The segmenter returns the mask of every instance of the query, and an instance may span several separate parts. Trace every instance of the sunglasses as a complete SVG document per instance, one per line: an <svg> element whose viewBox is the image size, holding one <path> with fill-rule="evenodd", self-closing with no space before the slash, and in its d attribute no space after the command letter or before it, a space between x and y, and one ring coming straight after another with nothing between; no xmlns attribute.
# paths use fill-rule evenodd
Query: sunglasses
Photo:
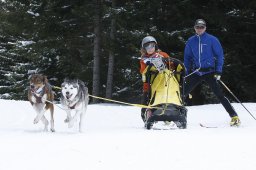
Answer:
<svg viewBox="0 0 256 170"><path fill-rule="evenodd" d="M204 26L195 26L195 29L204 29L206 27Z"/></svg>
<svg viewBox="0 0 256 170"><path fill-rule="evenodd" d="M144 43L144 48L147 50L151 49L155 47L155 43L146 43L145 45Z"/></svg>

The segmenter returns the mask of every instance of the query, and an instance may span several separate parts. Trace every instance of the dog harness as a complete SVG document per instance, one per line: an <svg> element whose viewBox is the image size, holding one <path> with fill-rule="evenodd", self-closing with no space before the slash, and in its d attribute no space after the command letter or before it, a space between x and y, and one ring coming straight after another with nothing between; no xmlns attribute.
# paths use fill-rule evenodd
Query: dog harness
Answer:
<svg viewBox="0 0 256 170"><path fill-rule="evenodd" d="M48 88L45 88L47 87L45 86L50 87L49 84L44 85L42 88L37 89L39 90L34 91L34 90L30 88L30 90L32 94L36 99L36 103L42 103L42 98L44 94L48 93Z"/></svg>
<svg viewBox="0 0 256 170"><path fill-rule="evenodd" d="M74 106L69 106L69 109L75 109L76 104L72 105Z"/></svg>

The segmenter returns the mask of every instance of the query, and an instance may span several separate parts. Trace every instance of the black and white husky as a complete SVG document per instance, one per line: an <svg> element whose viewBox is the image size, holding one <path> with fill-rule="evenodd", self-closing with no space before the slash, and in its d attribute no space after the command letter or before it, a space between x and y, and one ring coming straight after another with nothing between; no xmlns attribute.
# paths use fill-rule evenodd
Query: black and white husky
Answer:
<svg viewBox="0 0 256 170"><path fill-rule="evenodd" d="M76 79L75 80L65 79L61 86L61 102L62 106L65 108L67 114L67 118L63 121L67 123L68 123L68 127L70 128L74 126L74 124L78 119L80 116L79 127L79 131L83 133L84 125L85 113L87 109L88 103L89 102L88 89L85 85L83 81ZM73 111L75 112L73 116L72 116L71 112Z"/></svg>

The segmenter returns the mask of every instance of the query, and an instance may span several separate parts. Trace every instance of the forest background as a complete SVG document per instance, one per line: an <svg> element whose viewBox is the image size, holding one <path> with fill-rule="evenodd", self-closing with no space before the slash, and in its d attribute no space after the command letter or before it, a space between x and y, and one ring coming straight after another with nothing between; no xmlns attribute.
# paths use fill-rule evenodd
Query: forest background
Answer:
<svg viewBox="0 0 256 170"><path fill-rule="evenodd" d="M154 36L157 40L160 48L175 58L183 61L183 52L187 39L194 34L193 24L196 19L203 18L207 23L207 32L218 37L224 49L225 57L224 70L222 79L242 102L255 102L256 91L255 86L256 78L255 74L256 70L256 1L246 0L156 0L139 0L135 1L129 0L20 0L0 0L0 99L26 100L29 75L35 71L46 75L51 85L60 86L65 77L78 78L86 82L90 94L139 104L142 91L142 84L139 72L140 46L142 38L148 35ZM204 84L194 90L191 104L204 104L219 102ZM55 90L57 101L60 94L59 90ZM96 99L90 102L101 102ZM232 96L228 96L232 101Z"/></svg>

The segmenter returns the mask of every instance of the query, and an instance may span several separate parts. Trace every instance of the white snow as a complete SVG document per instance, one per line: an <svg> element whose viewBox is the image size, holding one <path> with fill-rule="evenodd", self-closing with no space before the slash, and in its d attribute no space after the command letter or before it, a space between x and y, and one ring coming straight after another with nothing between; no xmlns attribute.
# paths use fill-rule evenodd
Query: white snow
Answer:
<svg viewBox="0 0 256 170"><path fill-rule="evenodd" d="M0 53L6 52L8 50L4 49L0 49Z"/></svg>
<svg viewBox="0 0 256 170"><path fill-rule="evenodd" d="M140 108L129 106L121 106L110 104L105 104L89 105L86 116L86 133L78 133L78 126L68 130L67 124L64 123L65 116L65 112L59 108L55 106L55 133L47 132L43 132L43 124L41 123L34 125L33 120L36 115L28 101L0 100L0 169L3 170L159 170L163 169L182 170L253 170L256 166L256 122L240 104L233 104L241 119L242 123L240 128L229 127L230 118L221 105L208 105L188 107L188 128L184 130L147 130L143 128L143 124L140 117ZM244 103L247 108L255 115L256 109L255 103ZM203 128L199 126L199 122L211 126L216 126L219 128ZM49 117L49 111L45 114Z"/></svg>
<svg viewBox="0 0 256 170"><path fill-rule="evenodd" d="M36 43L34 41L18 41L22 46L26 46Z"/></svg>
<svg viewBox="0 0 256 170"><path fill-rule="evenodd" d="M27 10L27 13L36 17L37 17L41 15L38 13L34 13L34 12L29 10L28 12Z"/></svg>

